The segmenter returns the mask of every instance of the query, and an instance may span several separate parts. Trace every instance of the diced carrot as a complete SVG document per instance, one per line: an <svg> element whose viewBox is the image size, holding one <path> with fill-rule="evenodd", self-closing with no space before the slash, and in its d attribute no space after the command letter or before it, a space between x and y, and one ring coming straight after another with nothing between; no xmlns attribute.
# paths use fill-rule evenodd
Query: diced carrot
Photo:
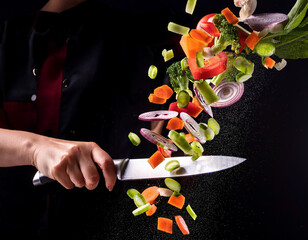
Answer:
<svg viewBox="0 0 308 240"><path fill-rule="evenodd" d="M178 196L171 195L171 196L168 201L169 204L178 208L181 209L183 208L185 202L185 198L182 194Z"/></svg>
<svg viewBox="0 0 308 240"><path fill-rule="evenodd" d="M195 138L189 133L185 135L185 139L190 143L198 140L195 139L197 138Z"/></svg>
<svg viewBox="0 0 308 240"><path fill-rule="evenodd" d="M154 94L150 94L148 98L151 103L158 104L162 104L166 103L166 99L158 97Z"/></svg>
<svg viewBox="0 0 308 240"><path fill-rule="evenodd" d="M189 230L185 221L182 216L178 215L179 216L175 216L175 220L177 225L183 234L183 235L187 235L189 234Z"/></svg>
<svg viewBox="0 0 308 240"><path fill-rule="evenodd" d="M145 199L147 203L154 204L154 202L156 199L160 194L158 190L158 187L156 186L153 186L146 188L141 194Z"/></svg>
<svg viewBox="0 0 308 240"><path fill-rule="evenodd" d="M170 150L165 149L158 145L157 146L158 149L165 158L171 157L172 153Z"/></svg>
<svg viewBox="0 0 308 240"><path fill-rule="evenodd" d="M269 57L265 57L264 65L267 67L269 67L271 70L273 68L276 62L271 58Z"/></svg>
<svg viewBox="0 0 308 240"><path fill-rule="evenodd" d="M203 108L196 96L194 96L192 102L193 103L202 109Z"/></svg>
<svg viewBox="0 0 308 240"><path fill-rule="evenodd" d="M246 38L245 42L248 47L252 50L254 49L256 45L260 40L260 39L256 33L254 32L253 32Z"/></svg>
<svg viewBox="0 0 308 240"><path fill-rule="evenodd" d="M225 17L229 23L233 25L238 23L239 21L238 19L229 8L226 8L221 11L221 12Z"/></svg>
<svg viewBox="0 0 308 240"><path fill-rule="evenodd" d="M151 207L146 213L147 216L151 216L156 212L157 208L153 203L151 206Z"/></svg>
<svg viewBox="0 0 308 240"><path fill-rule="evenodd" d="M184 112L195 118L201 113L203 109L198 106L195 104L191 102L189 102L188 106L184 108L178 108L177 106L177 102L174 102L169 105L169 110L174 111L180 112L178 113Z"/></svg>
<svg viewBox="0 0 308 240"><path fill-rule="evenodd" d="M156 151L148 160L148 162L151 166L153 169L157 167L161 162L165 160L165 159L161 152L160 151Z"/></svg>
<svg viewBox="0 0 308 240"><path fill-rule="evenodd" d="M173 117L175 118L170 119L167 124L166 128L169 130L178 130L183 129L184 125L184 121L177 117Z"/></svg>
<svg viewBox="0 0 308 240"><path fill-rule="evenodd" d="M185 54L188 58L196 58L196 53L202 49L203 49L205 45L201 42L195 39L188 35L184 35L181 37L180 44Z"/></svg>
<svg viewBox="0 0 308 240"><path fill-rule="evenodd" d="M167 85L163 85L159 87L158 86L155 90L154 88L154 95L155 95L160 98L167 99L168 99L172 96L173 92L172 88L171 88Z"/></svg>
<svg viewBox="0 0 308 240"><path fill-rule="evenodd" d="M212 42L213 38L214 37L212 37L208 34L203 31L196 29L192 29L189 34L192 38L201 42L206 46L211 42Z"/></svg>
<svg viewBox="0 0 308 240"><path fill-rule="evenodd" d="M173 221L171 219L160 217L158 217L158 222L157 229L164 232L171 234L172 234Z"/></svg>

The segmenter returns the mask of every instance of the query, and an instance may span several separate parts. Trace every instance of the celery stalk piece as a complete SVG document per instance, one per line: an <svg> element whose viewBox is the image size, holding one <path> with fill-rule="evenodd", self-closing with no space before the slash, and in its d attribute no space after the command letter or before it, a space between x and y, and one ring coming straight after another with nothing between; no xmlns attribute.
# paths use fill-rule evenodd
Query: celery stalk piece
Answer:
<svg viewBox="0 0 308 240"><path fill-rule="evenodd" d="M210 141L214 139L215 135L215 134L212 128L208 127L208 125L204 123L201 123L199 124L200 128L200 133L203 134L207 141Z"/></svg>
<svg viewBox="0 0 308 240"><path fill-rule="evenodd" d="M142 207L139 207L132 212L133 215L136 216L137 216L147 211L151 208L151 204L149 203L145 203L147 204L140 206Z"/></svg>
<svg viewBox="0 0 308 240"><path fill-rule="evenodd" d="M199 51L196 53L196 58L197 66L201 68L205 67L204 66L204 65L203 50Z"/></svg>
<svg viewBox="0 0 308 240"><path fill-rule="evenodd" d="M144 197L140 193L136 193L133 198L134 202L136 206L136 207L140 207L146 204L146 201Z"/></svg>
<svg viewBox="0 0 308 240"><path fill-rule="evenodd" d="M243 73L250 75L252 75L254 71L254 63L248 60L245 57L239 56L237 57L236 57L233 63L233 65L235 68Z"/></svg>
<svg viewBox="0 0 308 240"><path fill-rule="evenodd" d="M155 79L157 75L158 70L156 66L155 65L151 65L148 70L148 75L151 79Z"/></svg>
<svg viewBox="0 0 308 240"><path fill-rule="evenodd" d="M193 141L191 144L192 149L198 154L201 155L204 151L204 149L200 143L196 141Z"/></svg>
<svg viewBox="0 0 308 240"><path fill-rule="evenodd" d="M165 166L165 170L167 171L171 171L170 172L180 167L180 164L178 160L173 160L169 161Z"/></svg>
<svg viewBox="0 0 308 240"><path fill-rule="evenodd" d="M177 105L179 108L183 108L187 107L188 103L189 105L190 99L190 95L184 90L183 90L179 92L177 96Z"/></svg>
<svg viewBox="0 0 308 240"><path fill-rule="evenodd" d="M187 0L187 2L185 12L192 15L194 11L197 1L198 0Z"/></svg>
<svg viewBox="0 0 308 240"><path fill-rule="evenodd" d="M169 22L168 27L167 27L169 31L182 35L185 35L189 33L190 29L190 28L184 26L171 22Z"/></svg>
<svg viewBox="0 0 308 240"><path fill-rule="evenodd" d="M251 78L252 76L253 75L242 73L243 72L239 72L236 76L236 81L239 82L244 82Z"/></svg>
<svg viewBox="0 0 308 240"><path fill-rule="evenodd" d="M127 190L127 195L132 199L134 199L134 195L138 193L139 193L139 191L135 189L132 188L132 189Z"/></svg>
<svg viewBox="0 0 308 240"><path fill-rule="evenodd" d="M193 219L194 220L196 220L197 216L195 212L193 210L189 204L188 204L186 208L186 209L189 214Z"/></svg>
<svg viewBox="0 0 308 240"><path fill-rule="evenodd" d="M171 130L168 135L168 136L178 148L179 148L186 154L190 154L192 151L192 149L190 145L186 139L177 132L173 130Z"/></svg>
<svg viewBox="0 0 308 240"><path fill-rule="evenodd" d="M175 180L170 178L166 178L165 180L165 184L168 188L177 193L180 193L181 189L181 187L180 183Z"/></svg>
<svg viewBox="0 0 308 240"><path fill-rule="evenodd" d="M162 52L162 56L164 57L164 61L166 62L173 58L174 56L173 50L172 49L168 50L164 49Z"/></svg>
<svg viewBox="0 0 308 240"><path fill-rule="evenodd" d="M138 135L132 132L130 132L128 136L129 139L134 146L138 146L141 142L141 141Z"/></svg>
<svg viewBox="0 0 308 240"><path fill-rule="evenodd" d="M218 135L220 130L220 126L217 121L213 118L210 118L208 121L208 126L214 131L215 135Z"/></svg>
<svg viewBox="0 0 308 240"><path fill-rule="evenodd" d="M205 81L196 81L195 83L197 88L204 99L206 104L209 105L219 100L220 99L217 95L213 90L211 86Z"/></svg>

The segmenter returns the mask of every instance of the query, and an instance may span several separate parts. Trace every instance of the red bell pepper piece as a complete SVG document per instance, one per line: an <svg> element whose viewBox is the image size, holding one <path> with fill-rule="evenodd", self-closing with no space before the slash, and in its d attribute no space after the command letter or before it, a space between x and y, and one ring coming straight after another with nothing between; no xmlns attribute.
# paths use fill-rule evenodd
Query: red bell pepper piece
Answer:
<svg viewBox="0 0 308 240"><path fill-rule="evenodd" d="M198 106L190 101L186 108L180 108L177 106L177 102L174 102L169 105L169 110L172 111L177 111L179 113L184 112L195 118L201 113L203 109Z"/></svg>

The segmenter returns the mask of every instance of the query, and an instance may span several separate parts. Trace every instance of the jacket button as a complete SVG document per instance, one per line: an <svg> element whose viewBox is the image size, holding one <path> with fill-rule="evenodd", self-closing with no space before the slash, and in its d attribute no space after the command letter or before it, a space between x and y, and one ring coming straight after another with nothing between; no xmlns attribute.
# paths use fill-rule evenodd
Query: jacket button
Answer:
<svg viewBox="0 0 308 240"><path fill-rule="evenodd" d="M69 80L65 78L63 81L62 87L63 86L65 88L67 88L69 85L70 84L70 80Z"/></svg>
<svg viewBox="0 0 308 240"><path fill-rule="evenodd" d="M36 93L35 95L34 93L31 97L31 101L34 101L32 102L36 101L37 97Z"/></svg>

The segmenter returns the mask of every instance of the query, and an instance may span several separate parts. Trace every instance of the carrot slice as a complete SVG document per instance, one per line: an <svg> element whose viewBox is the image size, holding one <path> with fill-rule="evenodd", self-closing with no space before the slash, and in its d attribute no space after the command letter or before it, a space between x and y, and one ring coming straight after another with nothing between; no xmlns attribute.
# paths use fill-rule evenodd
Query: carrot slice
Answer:
<svg viewBox="0 0 308 240"><path fill-rule="evenodd" d="M208 45L211 41L212 43L213 37L210 36L206 33L200 30L196 29L192 29L189 34L192 38L201 42L205 45Z"/></svg>
<svg viewBox="0 0 308 240"><path fill-rule="evenodd" d="M204 48L204 43L201 42L195 39L188 35L184 35L181 37L180 44L185 54L188 58L196 58L196 53L200 51L200 50Z"/></svg>
<svg viewBox="0 0 308 240"><path fill-rule="evenodd" d="M185 138L188 142L189 143L196 141L197 141L197 139L193 137L190 133L189 133L185 135Z"/></svg>
<svg viewBox="0 0 308 240"><path fill-rule="evenodd" d="M165 160L165 158L161 152L160 151L156 151L148 160L148 162L151 166L153 169L157 167L161 162Z"/></svg>
<svg viewBox="0 0 308 240"><path fill-rule="evenodd" d="M189 230L185 221L182 216L178 215L179 216L175 216L175 220L177 225L183 234L183 235L187 235L189 234Z"/></svg>
<svg viewBox="0 0 308 240"><path fill-rule="evenodd" d="M158 190L158 187L156 186L153 186L146 188L141 194L145 199L147 203L154 204L154 202L156 199L160 194Z"/></svg>
<svg viewBox="0 0 308 240"><path fill-rule="evenodd" d="M171 219L160 217L158 217L158 222L157 229L159 230L167 233L172 234L172 230L173 222Z"/></svg>
<svg viewBox="0 0 308 240"><path fill-rule="evenodd" d="M172 96L173 92L172 88L171 88L167 85L163 85L159 87L158 86L155 90L154 88L154 95L160 98L167 99L168 99Z"/></svg>
<svg viewBox="0 0 308 240"><path fill-rule="evenodd" d="M252 50L254 49L256 45L260 40L260 39L256 33L254 32L253 32L246 38L245 42L248 47Z"/></svg>
<svg viewBox="0 0 308 240"><path fill-rule="evenodd" d="M269 57L265 57L264 65L267 67L269 67L271 70L273 68L276 62L271 58Z"/></svg>
<svg viewBox="0 0 308 240"><path fill-rule="evenodd" d="M158 97L154 94L150 94L148 98L151 103L158 104L162 104L166 103L166 99Z"/></svg>
<svg viewBox="0 0 308 240"><path fill-rule="evenodd" d="M151 207L146 213L147 216L151 216L156 212L157 208L153 203L151 206Z"/></svg>
<svg viewBox="0 0 308 240"><path fill-rule="evenodd" d="M238 23L239 21L238 19L229 8L226 8L221 11L221 12L225 17L229 23L233 25Z"/></svg>
<svg viewBox="0 0 308 240"><path fill-rule="evenodd" d="M184 121L177 117L173 117L175 118L170 119L167 124L166 128L169 130L178 130L183 129L184 125Z"/></svg>
<svg viewBox="0 0 308 240"><path fill-rule="evenodd" d="M169 198L168 202L169 204L178 208L181 209L183 208L185 202L185 198L182 194L178 196L173 195Z"/></svg>

